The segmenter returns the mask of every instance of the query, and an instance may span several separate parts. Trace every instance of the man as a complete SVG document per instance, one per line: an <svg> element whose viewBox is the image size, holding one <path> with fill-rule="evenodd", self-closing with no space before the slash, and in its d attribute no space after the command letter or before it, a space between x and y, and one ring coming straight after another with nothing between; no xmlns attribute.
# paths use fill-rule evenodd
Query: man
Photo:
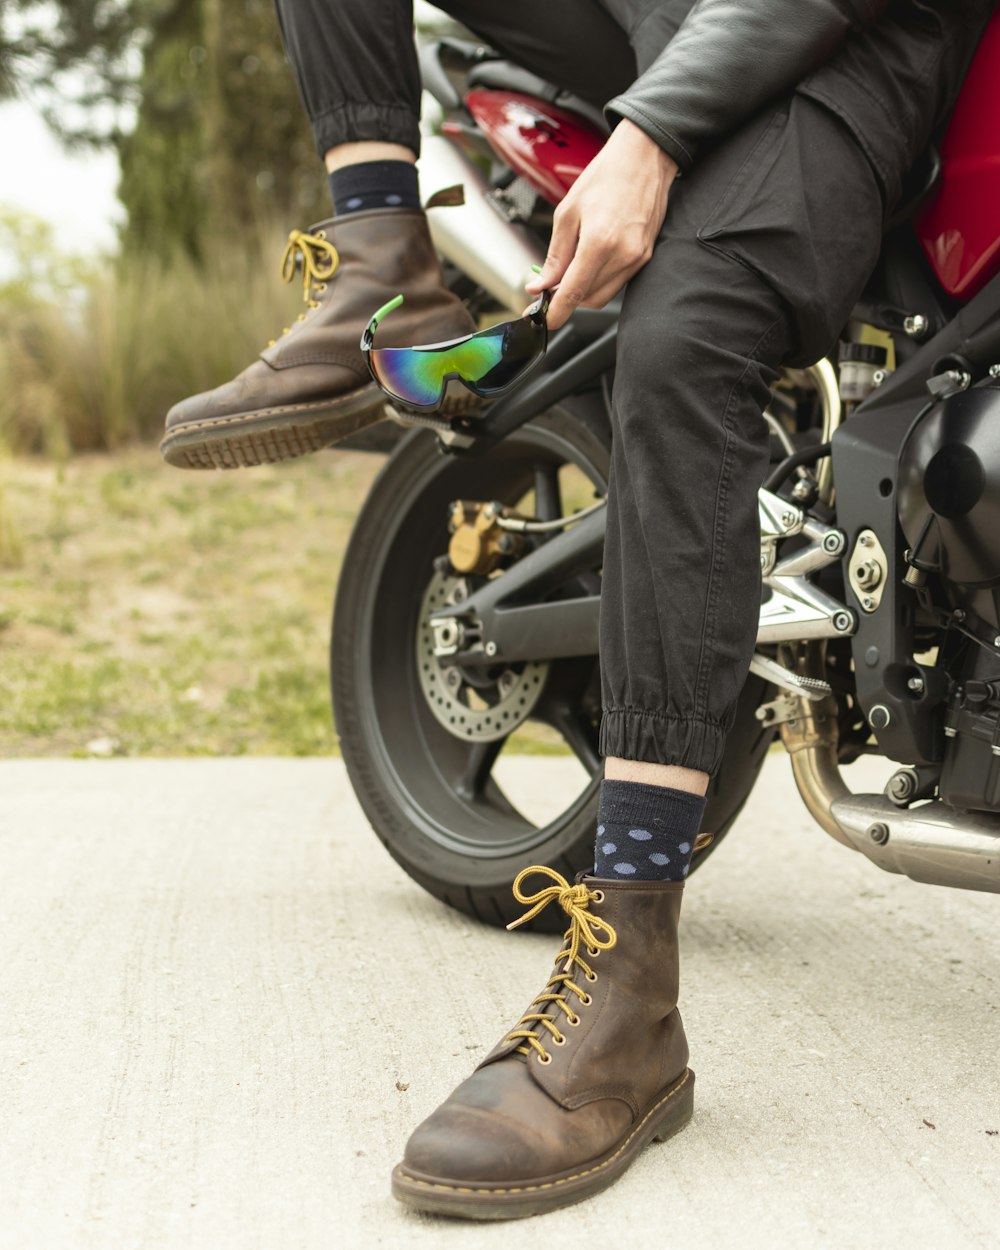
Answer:
<svg viewBox="0 0 1000 1250"><path fill-rule="evenodd" d="M615 1180L647 1141L672 1135L691 1115L693 1080L677 1004L677 921L709 777L717 769L756 638L759 591L757 496L769 455L762 409L779 365L810 363L830 350L877 259L884 221L898 198L903 175L947 113L992 4L979 0L698 0L505 0L449 0L441 6L523 65L605 107L614 133L558 209L549 254L532 291L557 286L548 321L556 329L578 305L601 305L627 285L620 326L601 624L603 781L593 874L572 887L552 873L535 895L514 887L531 914L557 900L570 917L569 939L544 990L479 1068L414 1134L392 1180L397 1197L426 1210L484 1218L531 1214L586 1197ZM309 312L234 382L180 404L170 413L163 452L175 463L206 467L284 458L331 442L372 419L380 399L367 379L356 345L370 313L400 290L407 299L393 326L397 345L443 339L473 328L463 308L443 289L416 191L418 80L406 0L277 0L284 38L330 177L337 216L298 239L311 288Z"/></svg>

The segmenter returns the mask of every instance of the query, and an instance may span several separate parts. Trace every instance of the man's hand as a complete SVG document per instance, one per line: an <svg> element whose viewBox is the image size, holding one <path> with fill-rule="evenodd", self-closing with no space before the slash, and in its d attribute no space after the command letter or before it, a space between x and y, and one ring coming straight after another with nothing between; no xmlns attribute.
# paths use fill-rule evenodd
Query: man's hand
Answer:
<svg viewBox="0 0 1000 1250"><path fill-rule="evenodd" d="M679 166L651 137L624 118L555 210L552 236L543 270L526 287L533 295L558 284L547 317L549 329L559 329L577 306L602 307L620 291L629 279L649 260L666 213L669 190Z"/></svg>

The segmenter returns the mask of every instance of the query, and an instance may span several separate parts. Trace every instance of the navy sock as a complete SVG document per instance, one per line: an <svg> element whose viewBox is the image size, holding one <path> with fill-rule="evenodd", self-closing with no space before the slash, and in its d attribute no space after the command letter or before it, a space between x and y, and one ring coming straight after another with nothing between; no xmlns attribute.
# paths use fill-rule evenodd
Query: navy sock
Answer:
<svg viewBox="0 0 1000 1250"><path fill-rule="evenodd" d="M595 856L595 876L603 879L681 880L687 875L706 800L690 793L656 785L605 779L601 784Z"/></svg>
<svg viewBox="0 0 1000 1250"><path fill-rule="evenodd" d="M348 166L329 173L328 178L337 217L354 212L388 207L421 208L416 167L407 161L378 160Z"/></svg>

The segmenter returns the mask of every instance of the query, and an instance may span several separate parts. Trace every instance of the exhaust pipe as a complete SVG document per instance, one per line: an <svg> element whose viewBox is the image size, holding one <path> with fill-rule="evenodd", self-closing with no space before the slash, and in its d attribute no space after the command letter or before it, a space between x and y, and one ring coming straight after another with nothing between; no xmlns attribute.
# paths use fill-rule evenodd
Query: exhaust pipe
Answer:
<svg viewBox="0 0 1000 1250"><path fill-rule="evenodd" d="M797 789L811 815L835 840L860 852L882 869L905 876L922 883L1000 893L1000 815L951 809L939 800L907 808L894 803L886 794L853 794L846 785L838 765L838 720L835 700L792 696L779 726L782 742L789 754ZM799 651L797 664L791 649L779 654L786 667L802 676L819 676L824 668L821 644L811 643Z"/></svg>
<svg viewBox="0 0 1000 1250"><path fill-rule="evenodd" d="M1000 817L987 813L963 811L957 824L953 810L938 802L903 810L882 795L859 794L836 799L832 805L832 814L854 847L884 870L905 875L918 882L1000 893Z"/></svg>
<svg viewBox="0 0 1000 1250"><path fill-rule="evenodd" d="M425 203L436 193L460 183L464 187L465 204L428 208L427 215L432 239L439 252L492 295L505 308L519 314L530 301L523 284L533 276L532 266L544 262L544 249L525 226L504 221L486 199L489 189L488 183L476 165L446 138L433 134L423 136L419 172L421 200Z"/></svg>

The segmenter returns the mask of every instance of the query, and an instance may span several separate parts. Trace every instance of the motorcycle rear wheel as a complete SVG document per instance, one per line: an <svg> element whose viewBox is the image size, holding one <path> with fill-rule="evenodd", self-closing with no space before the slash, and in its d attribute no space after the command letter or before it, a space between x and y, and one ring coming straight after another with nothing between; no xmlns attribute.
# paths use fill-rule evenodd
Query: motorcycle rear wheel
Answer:
<svg viewBox="0 0 1000 1250"><path fill-rule="evenodd" d="M348 774L361 806L383 844L410 877L441 901L486 923L502 926L520 914L509 889L515 874L529 862L547 863L570 879L591 862L601 762L598 755L599 673L596 659L559 659L540 671L541 691L523 723L542 723L550 740L554 729L579 762L580 789L540 817L527 810L498 761L512 737L466 740L430 707L427 679L418 670L429 659L420 652L421 621L435 577L434 560L448 549L447 508L454 499L496 500L513 505L530 495L536 512L561 511L560 487L569 472L604 494L610 457L608 436L582 416L561 407L526 425L483 456L466 459L442 455L433 434L417 430L406 436L387 460L356 521L340 574L331 639L331 680L336 722ZM711 845L696 855L691 869L697 870L730 829L753 786L774 735L753 716L770 687L751 674L744 689L721 768L710 785L704 827L717 835ZM561 928L559 917L546 910L536 928ZM564 774L569 766L562 759L540 767Z"/></svg>

